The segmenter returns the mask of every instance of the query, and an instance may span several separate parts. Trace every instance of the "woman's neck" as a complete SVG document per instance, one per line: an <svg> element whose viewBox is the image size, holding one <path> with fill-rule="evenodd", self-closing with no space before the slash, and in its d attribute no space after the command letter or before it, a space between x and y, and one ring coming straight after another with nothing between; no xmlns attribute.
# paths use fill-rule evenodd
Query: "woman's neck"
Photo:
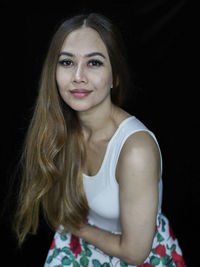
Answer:
<svg viewBox="0 0 200 267"><path fill-rule="evenodd" d="M115 120L117 107L113 104L111 102L109 103L105 103L98 108L98 107L88 110L89 111L79 112L78 114L81 124L83 131L84 136L86 141L92 140L96 140L96 141L109 138L109 134L110 135L115 124Z"/></svg>

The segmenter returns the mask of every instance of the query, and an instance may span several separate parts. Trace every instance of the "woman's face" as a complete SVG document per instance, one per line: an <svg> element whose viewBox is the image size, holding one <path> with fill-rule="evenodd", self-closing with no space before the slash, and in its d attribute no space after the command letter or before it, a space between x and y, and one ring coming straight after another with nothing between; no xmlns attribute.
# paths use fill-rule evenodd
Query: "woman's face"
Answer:
<svg viewBox="0 0 200 267"><path fill-rule="evenodd" d="M67 104L73 109L79 112L88 110L99 105L110 98L110 91L113 83L112 70L110 61L106 46L97 32L91 28L87 27L83 27L70 33L66 38L61 49L58 61L56 73L56 78L59 91L61 96L65 102Z"/></svg>

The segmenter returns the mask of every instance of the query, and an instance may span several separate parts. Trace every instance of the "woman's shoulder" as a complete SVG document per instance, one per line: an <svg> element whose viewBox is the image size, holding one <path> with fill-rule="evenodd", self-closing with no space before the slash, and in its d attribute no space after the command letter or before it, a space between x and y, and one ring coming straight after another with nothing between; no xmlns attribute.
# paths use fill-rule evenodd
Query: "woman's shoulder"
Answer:
<svg viewBox="0 0 200 267"><path fill-rule="evenodd" d="M143 131L141 130L130 135L125 142L125 143L123 146L121 153L122 157L125 157L126 159L131 158L136 154L138 155L139 154L144 156L148 154L153 154L153 155L158 153L159 155L158 147L154 139L151 134L147 131Z"/></svg>
<svg viewBox="0 0 200 267"><path fill-rule="evenodd" d="M125 133L127 129L128 133L124 135L126 136L127 135L126 139L121 150L119 160L127 162L137 159L145 160L148 156L151 158L160 158L160 152L158 146L158 144L154 135L141 121L134 116L128 113L122 109L118 108L117 113L118 125L122 124L124 121L127 124L123 124L125 131Z"/></svg>
<svg viewBox="0 0 200 267"><path fill-rule="evenodd" d="M151 134L147 131L138 131L128 137L124 144L120 154L117 166L117 172L120 176L121 173L125 173L127 171L133 172L136 171L147 171L153 167L154 168L159 170L160 166L160 153L157 145L154 139Z"/></svg>

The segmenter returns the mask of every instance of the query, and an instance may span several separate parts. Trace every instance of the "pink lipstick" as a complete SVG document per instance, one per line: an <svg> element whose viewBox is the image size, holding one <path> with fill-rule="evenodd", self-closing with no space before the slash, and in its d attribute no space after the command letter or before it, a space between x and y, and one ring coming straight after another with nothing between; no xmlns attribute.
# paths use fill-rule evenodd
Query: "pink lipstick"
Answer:
<svg viewBox="0 0 200 267"><path fill-rule="evenodd" d="M71 90L70 92L75 98L79 98L80 99L88 96L92 91L91 90L81 89L73 89L75 90Z"/></svg>

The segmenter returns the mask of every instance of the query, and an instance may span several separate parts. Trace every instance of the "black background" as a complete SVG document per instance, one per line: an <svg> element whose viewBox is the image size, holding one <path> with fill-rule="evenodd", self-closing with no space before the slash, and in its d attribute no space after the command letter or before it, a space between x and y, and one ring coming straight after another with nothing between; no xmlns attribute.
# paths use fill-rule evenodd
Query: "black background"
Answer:
<svg viewBox="0 0 200 267"><path fill-rule="evenodd" d="M13 178L15 167L18 161L24 136L30 119L37 94L37 88L41 70L51 37L59 23L68 16L86 11L91 12L99 12L111 18L120 28L126 44L129 64L133 83L125 107L131 114L135 115L155 133L160 144L163 156L164 166L163 180L164 184L163 207L163 212L169 219L183 251L184 257L188 266L198 266L198 243L199 225L198 221L200 188L199 175L199 142L198 87L195 81L195 60L196 56L194 34L195 18L194 11L195 7L191 7L187 1L181 0L177 1L161 0L146 1L138 0L131 3L121 2L112 2L105 4L101 2L89 4L85 2L77 2L72 5L55 3L45 8L10 6L2 5L1 10L1 106L1 192L0 197L2 210L1 214L1 260L4 260L6 266L43 266L53 235L42 218L40 228L37 236L30 236L23 246L21 250L17 249L17 244L10 223L15 206L15 197L17 189L17 183Z"/></svg>

